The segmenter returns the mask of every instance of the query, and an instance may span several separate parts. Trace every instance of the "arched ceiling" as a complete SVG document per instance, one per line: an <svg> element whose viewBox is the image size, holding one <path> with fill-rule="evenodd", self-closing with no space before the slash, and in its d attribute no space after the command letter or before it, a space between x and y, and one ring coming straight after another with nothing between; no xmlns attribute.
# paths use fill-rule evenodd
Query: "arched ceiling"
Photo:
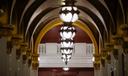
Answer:
<svg viewBox="0 0 128 76"><path fill-rule="evenodd" d="M0 3L0 9L6 9L8 10L9 18L8 23L11 24L16 25L18 29L17 32L18 34L22 34L24 37L24 41L29 42L31 42L31 39L33 39L34 44L36 40L38 35L39 35L41 30L50 22L55 20L59 18L59 12L61 4L61 0L1 0ZM78 8L80 11L80 16L78 21L82 22L90 29L94 36L97 43L99 44L99 40L100 38L101 42L108 41L109 43L109 38L110 34L116 34L117 27L121 24L126 23L127 20L126 13L127 15L126 11L128 6L127 2L128 2L127 0L75 0L78 2L74 5L78 6Z"/></svg>

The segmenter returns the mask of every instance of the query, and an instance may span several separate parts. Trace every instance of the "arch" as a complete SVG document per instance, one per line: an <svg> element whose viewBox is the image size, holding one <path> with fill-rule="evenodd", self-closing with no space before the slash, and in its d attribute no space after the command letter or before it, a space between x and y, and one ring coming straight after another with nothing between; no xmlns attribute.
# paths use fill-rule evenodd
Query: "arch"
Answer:
<svg viewBox="0 0 128 76"><path fill-rule="evenodd" d="M38 53L38 49L37 51L38 47L38 44L40 44L40 42L44 35L51 29L62 24L62 21L59 19L57 19L52 21L46 25L45 26L40 32L39 35L38 35L36 40L35 43L33 52L36 53ZM88 29L87 25L80 21L75 21L77 22L73 23L73 25L78 27L88 34L88 35L94 44L95 48L95 54L98 54L99 52L98 44L93 34L89 28Z"/></svg>

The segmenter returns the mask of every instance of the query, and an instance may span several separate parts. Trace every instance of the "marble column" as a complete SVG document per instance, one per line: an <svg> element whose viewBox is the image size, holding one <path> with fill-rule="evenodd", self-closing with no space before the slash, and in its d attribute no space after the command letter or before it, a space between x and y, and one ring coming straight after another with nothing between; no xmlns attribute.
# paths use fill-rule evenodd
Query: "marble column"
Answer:
<svg viewBox="0 0 128 76"><path fill-rule="evenodd" d="M6 43L7 42L6 38L2 37L0 39L0 62L1 60L0 65L0 75L3 76L7 76L8 70L7 71L8 67L8 56L6 52L7 51L6 46L7 46Z"/></svg>

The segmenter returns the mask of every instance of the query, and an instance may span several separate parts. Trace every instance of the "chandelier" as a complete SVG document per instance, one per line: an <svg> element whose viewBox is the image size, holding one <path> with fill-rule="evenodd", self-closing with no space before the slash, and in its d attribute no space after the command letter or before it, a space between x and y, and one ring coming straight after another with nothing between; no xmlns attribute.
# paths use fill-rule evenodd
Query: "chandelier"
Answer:
<svg viewBox="0 0 128 76"><path fill-rule="evenodd" d="M74 44L73 38L75 37L76 32L75 27L72 26L72 23L78 20L78 16L79 12L77 7L74 5L76 1L74 0L64 0L63 3L64 1L64 6L63 4L59 13L60 18L63 22L63 24L60 30L61 41L60 44L60 51L62 55L61 59L62 59L64 63L65 61L66 66L67 64L71 58L73 50Z"/></svg>
<svg viewBox="0 0 128 76"><path fill-rule="evenodd" d="M60 36L64 39L73 39L75 35L76 30L75 29L73 26L69 25L63 25L61 28L60 32Z"/></svg>
<svg viewBox="0 0 128 76"><path fill-rule="evenodd" d="M76 1L74 0L65 0L64 3L65 1L65 5L63 5L59 13L60 13L60 19L65 22L76 22L74 21L78 20L78 16L79 12L77 8L74 4Z"/></svg>

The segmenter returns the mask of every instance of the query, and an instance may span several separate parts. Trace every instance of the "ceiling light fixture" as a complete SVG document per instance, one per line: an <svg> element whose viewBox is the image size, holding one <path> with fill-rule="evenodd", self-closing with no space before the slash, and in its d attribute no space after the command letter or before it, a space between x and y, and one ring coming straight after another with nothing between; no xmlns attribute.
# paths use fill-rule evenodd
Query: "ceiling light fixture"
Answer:
<svg viewBox="0 0 128 76"><path fill-rule="evenodd" d="M63 68L64 71L68 71L70 69L67 67L63 67Z"/></svg>
<svg viewBox="0 0 128 76"><path fill-rule="evenodd" d="M73 49L74 44L73 46L73 42L74 43L73 39L75 36L76 32L75 27L72 26L72 23L78 20L78 16L79 12L78 8L74 5L76 1L74 0L63 0L62 4L63 2L63 4L59 13L60 18L63 22L64 23L61 28L60 31L61 40L60 45L60 51L62 55L61 59L65 62L66 66L67 64L71 58Z"/></svg>
<svg viewBox="0 0 128 76"><path fill-rule="evenodd" d="M78 18L79 11L75 5L74 5L76 1L74 0L65 0L63 3L65 2L65 5L62 5L62 7L59 13L60 15L60 19L65 22L74 22L79 19Z"/></svg>

